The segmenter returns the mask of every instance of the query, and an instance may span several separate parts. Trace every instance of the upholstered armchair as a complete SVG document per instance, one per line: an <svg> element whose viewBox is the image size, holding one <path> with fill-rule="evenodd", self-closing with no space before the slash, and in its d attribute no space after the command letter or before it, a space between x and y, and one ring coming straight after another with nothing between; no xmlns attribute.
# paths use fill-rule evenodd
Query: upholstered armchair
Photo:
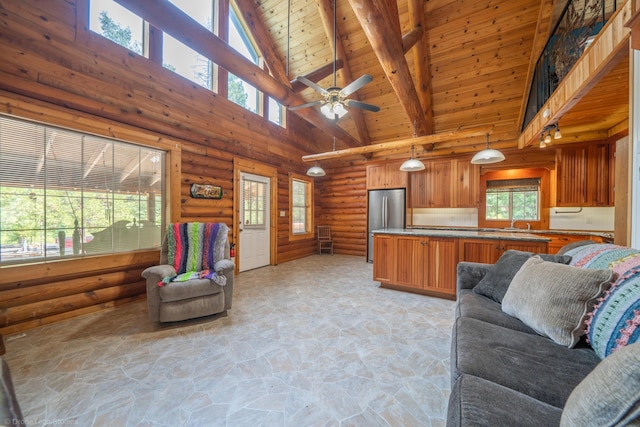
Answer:
<svg viewBox="0 0 640 427"><path fill-rule="evenodd" d="M228 227L223 223L178 223L169 225L165 234L161 248L160 265L149 267L142 272L142 277L146 279L148 313L151 320L157 322L171 322L206 316L224 312L232 307L235 264L229 258Z"/></svg>

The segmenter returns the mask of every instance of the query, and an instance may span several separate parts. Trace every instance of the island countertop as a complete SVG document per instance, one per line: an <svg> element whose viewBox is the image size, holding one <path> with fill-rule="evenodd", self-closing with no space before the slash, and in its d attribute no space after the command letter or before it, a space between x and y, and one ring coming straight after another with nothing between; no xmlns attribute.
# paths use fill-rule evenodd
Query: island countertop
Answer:
<svg viewBox="0 0 640 427"><path fill-rule="evenodd" d="M436 229L410 228L403 229L397 228L388 228L386 229L379 229L371 231L374 235L379 234L414 236L462 238L497 239L506 240L542 242L550 242L552 239L538 235L520 232L498 231L486 231L475 229L464 230Z"/></svg>

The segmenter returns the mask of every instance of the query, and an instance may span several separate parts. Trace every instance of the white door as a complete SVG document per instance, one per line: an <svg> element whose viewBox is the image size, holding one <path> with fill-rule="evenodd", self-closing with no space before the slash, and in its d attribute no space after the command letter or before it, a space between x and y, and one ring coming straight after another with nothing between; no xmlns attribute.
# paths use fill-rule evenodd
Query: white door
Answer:
<svg viewBox="0 0 640 427"><path fill-rule="evenodd" d="M270 181L268 177L245 173L241 173L241 199L239 233L239 272L265 266L270 264L270 209L269 205L270 195Z"/></svg>

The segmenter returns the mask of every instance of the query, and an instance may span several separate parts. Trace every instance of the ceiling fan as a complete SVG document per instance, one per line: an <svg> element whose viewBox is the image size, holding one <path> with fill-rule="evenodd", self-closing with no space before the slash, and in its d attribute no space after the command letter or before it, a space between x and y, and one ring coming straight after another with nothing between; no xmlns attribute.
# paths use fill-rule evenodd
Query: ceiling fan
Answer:
<svg viewBox="0 0 640 427"><path fill-rule="evenodd" d="M323 99L292 107L289 110L294 110L321 105L321 112L327 117L331 119L337 119L343 117L347 112L346 107L353 107L375 112L379 111L380 107L352 99L348 99L347 97L374 79L371 75L365 74L343 88L337 87L335 82L336 78L334 70L334 86L325 89L305 77L299 76L297 80L312 88L323 95Z"/></svg>
<svg viewBox="0 0 640 427"><path fill-rule="evenodd" d="M378 112L380 107L349 98L347 97L373 80L372 76L368 74L363 75L343 88L337 87L336 79L337 49L337 27L336 6L337 0L334 0L333 10L334 20L334 32L333 85L325 89L305 77L301 76L297 77L297 80L315 90L323 96L322 100L315 101L291 107L288 109L295 110L321 105L321 112L329 119L337 120L345 115L348 111L346 107L354 107L374 112Z"/></svg>

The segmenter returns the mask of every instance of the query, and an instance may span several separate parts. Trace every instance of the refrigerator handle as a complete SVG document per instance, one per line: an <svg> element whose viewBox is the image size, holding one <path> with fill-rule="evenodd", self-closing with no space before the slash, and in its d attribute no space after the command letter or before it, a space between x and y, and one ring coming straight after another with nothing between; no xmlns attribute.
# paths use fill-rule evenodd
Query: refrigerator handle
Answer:
<svg viewBox="0 0 640 427"><path fill-rule="evenodd" d="M383 198L383 224L384 228L388 228L388 198L389 197L385 196Z"/></svg>

